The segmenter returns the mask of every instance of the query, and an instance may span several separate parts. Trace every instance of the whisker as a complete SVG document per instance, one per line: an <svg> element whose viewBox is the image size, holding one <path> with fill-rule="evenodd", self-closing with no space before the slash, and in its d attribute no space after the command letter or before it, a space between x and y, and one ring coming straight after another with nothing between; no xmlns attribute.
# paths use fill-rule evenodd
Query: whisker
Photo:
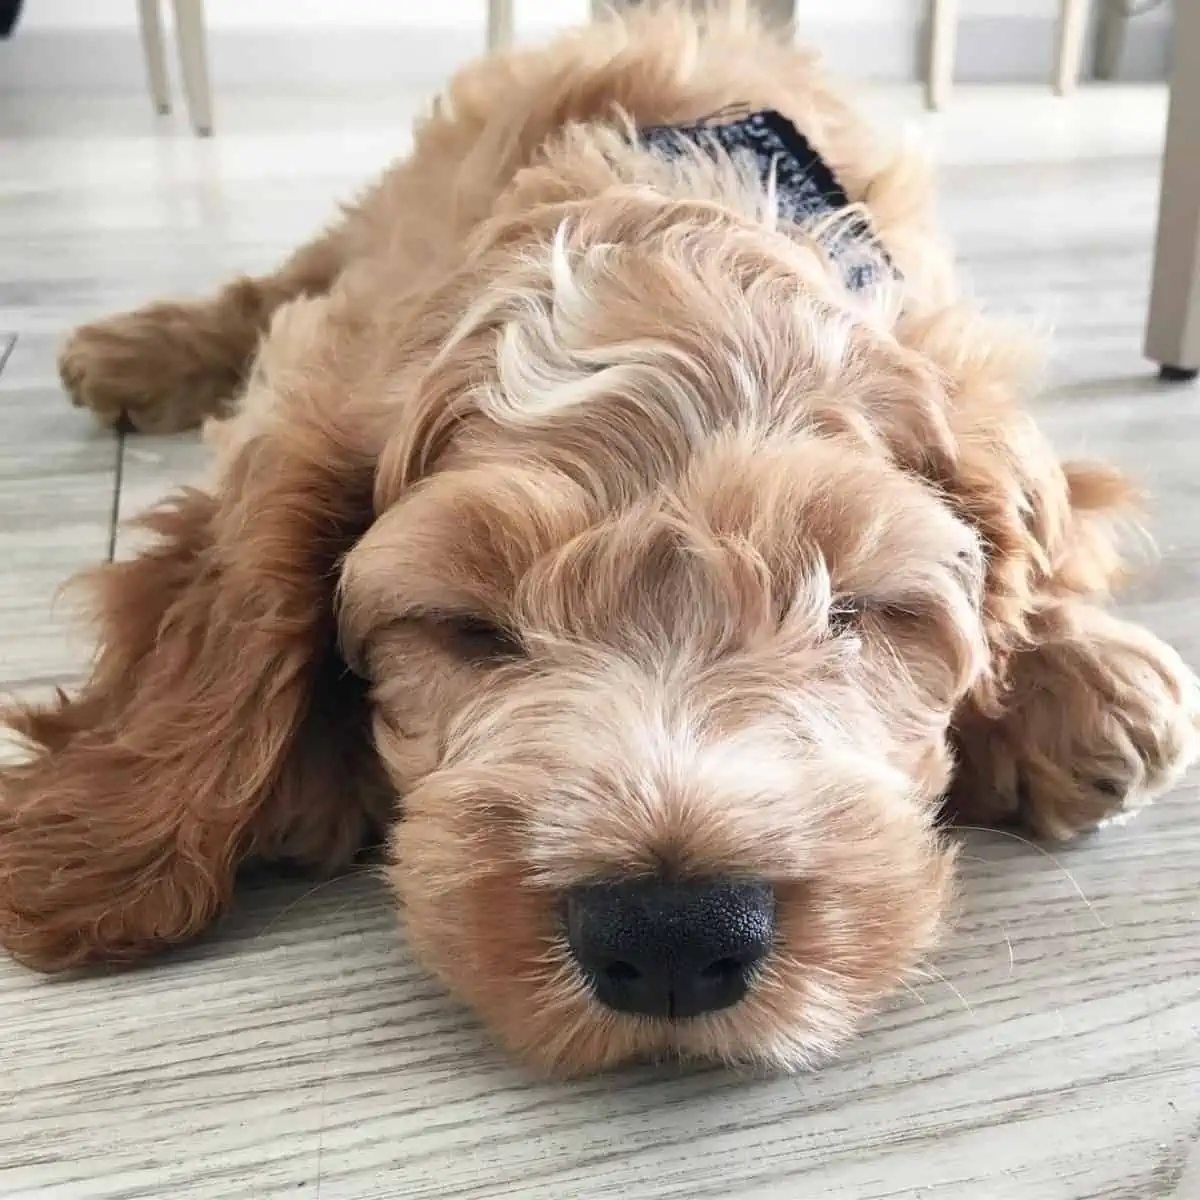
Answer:
<svg viewBox="0 0 1200 1200"><path fill-rule="evenodd" d="M928 963L922 968L932 973L941 983L943 983L959 1001L967 1012L973 1017L976 1015L973 1008L958 988L932 963Z"/></svg>
<svg viewBox="0 0 1200 1200"><path fill-rule="evenodd" d="M321 891L352 876L374 873L374 868L369 866L356 866L327 879L320 881L272 915L254 937L263 937L281 921L303 903ZM336 912L347 906L342 905Z"/></svg>
<svg viewBox="0 0 1200 1200"><path fill-rule="evenodd" d="M998 828L974 825L957 825L957 829L993 834L1009 838L1031 848L1049 860L1067 879L1099 927L1106 930L1112 928L1100 916L1095 907L1086 895L1075 877L1053 853L1029 839L1011 831Z"/></svg>

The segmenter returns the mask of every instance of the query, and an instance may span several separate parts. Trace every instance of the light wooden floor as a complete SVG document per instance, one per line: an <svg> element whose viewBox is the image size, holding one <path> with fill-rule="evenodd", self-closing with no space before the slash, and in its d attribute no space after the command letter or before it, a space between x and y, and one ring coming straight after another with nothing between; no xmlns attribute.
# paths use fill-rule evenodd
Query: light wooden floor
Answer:
<svg viewBox="0 0 1200 1200"><path fill-rule="evenodd" d="M751 1080L713 1072L640 1071L565 1087L537 1084L494 1051L473 1021L409 960L382 889L366 875L314 890L300 884L262 884L210 940L134 974L49 983L0 960L0 1197L406 1200L418 1197L703 1197L1143 1200L1200 1198L1200 812L1194 782L1133 823L1052 857L994 834L969 838L961 924L919 994L901 996L839 1063L807 1078ZM293 104L227 100L215 141L153 131L140 103L42 100L34 108L0 103L0 405L0 686L31 693L76 678L87 650L50 602L64 576L123 547L113 523L198 469L195 443L104 435L63 401L52 370L56 342L72 322L271 262L321 220L332 202L402 148L411 103ZM1056 325L1044 420L1063 448L1108 454L1132 468L1153 491L1163 557L1127 605L1200 663L1200 389L1160 388L1140 356L1164 101L1159 91L1088 92L1068 103L1038 93L960 94L950 115L920 124L944 162L946 213L978 290L997 306ZM885 118L916 112L916 95L870 97Z"/></svg>

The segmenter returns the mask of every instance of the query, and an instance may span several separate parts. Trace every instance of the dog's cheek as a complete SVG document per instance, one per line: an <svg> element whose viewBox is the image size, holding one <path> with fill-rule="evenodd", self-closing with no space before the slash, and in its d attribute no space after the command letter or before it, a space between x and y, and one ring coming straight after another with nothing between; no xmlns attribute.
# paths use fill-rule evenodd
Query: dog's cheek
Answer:
<svg viewBox="0 0 1200 1200"><path fill-rule="evenodd" d="M854 1021L892 991L939 939L953 888L955 849L932 824L932 812L920 803L881 796L856 813L847 809L840 824L830 824L814 848L808 876L777 889L779 936L776 1011L794 1013L796 1029L811 1028L818 1045L835 1043Z"/></svg>
<svg viewBox="0 0 1200 1200"><path fill-rule="evenodd" d="M824 918L810 928L810 933L837 956L837 967L868 1002L891 989L903 973L938 940L953 886L956 849L932 823L931 812L914 806L905 815L871 821L872 831L867 837L837 839L829 844L817 868L813 910Z"/></svg>
<svg viewBox="0 0 1200 1200"><path fill-rule="evenodd" d="M547 1074L586 1072L605 1065L607 1047L600 1044L567 1052L571 1030L587 1027L590 1005L566 965L555 894L532 887L511 856L510 832L489 827L477 809L446 809L444 799L430 789L414 796L410 809L393 833L388 880L399 901L409 944L415 956L480 1017L498 1041Z"/></svg>

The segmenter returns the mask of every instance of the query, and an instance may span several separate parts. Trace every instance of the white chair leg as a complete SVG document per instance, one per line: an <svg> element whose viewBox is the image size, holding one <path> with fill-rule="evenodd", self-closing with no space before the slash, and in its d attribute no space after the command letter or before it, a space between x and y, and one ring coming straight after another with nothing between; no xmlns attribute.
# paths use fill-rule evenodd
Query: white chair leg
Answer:
<svg viewBox="0 0 1200 1200"><path fill-rule="evenodd" d="M514 38L514 0L488 0L487 35L487 47L491 51L504 49L512 45Z"/></svg>
<svg viewBox="0 0 1200 1200"><path fill-rule="evenodd" d="M1094 74L1097 79L1109 81L1118 79L1123 60L1127 30L1129 23L1123 0L1103 0L1097 24L1097 32Z"/></svg>
<svg viewBox="0 0 1200 1200"><path fill-rule="evenodd" d="M929 11L929 40L927 48L927 72L926 102L928 108L935 111L944 108L949 99L953 84L958 20L958 0L930 0Z"/></svg>
<svg viewBox="0 0 1200 1200"><path fill-rule="evenodd" d="M1147 357L1159 364L1166 379L1194 378L1200 370L1200 153L1196 152L1200 144L1200 5L1189 1L1177 5L1173 47L1173 62L1151 297L1145 347Z"/></svg>
<svg viewBox="0 0 1200 1200"><path fill-rule="evenodd" d="M170 98L165 56L163 28L158 0L138 0L139 27L149 88L156 111L161 115L170 112Z"/></svg>
<svg viewBox="0 0 1200 1200"><path fill-rule="evenodd" d="M757 7L771 28L790 31L795 26L795 0L759 0Z"/></svg>
<svg viewBox="0 0 1200 1200"><path fill-rule="evenodd" d="M174 0L174 12L182 79L192 126L198 137L211 135L213 126L210 87L207 60L203 0Z"/></svg>
<svg viewBox="0 0 1200 1200"><path fill-rule="evenodd" d="M1059 28L1058 62L1055 89L1059 95L1067 95L1074 91L1079 81L1085 33L1091 0L1062 0Z"/></svg>

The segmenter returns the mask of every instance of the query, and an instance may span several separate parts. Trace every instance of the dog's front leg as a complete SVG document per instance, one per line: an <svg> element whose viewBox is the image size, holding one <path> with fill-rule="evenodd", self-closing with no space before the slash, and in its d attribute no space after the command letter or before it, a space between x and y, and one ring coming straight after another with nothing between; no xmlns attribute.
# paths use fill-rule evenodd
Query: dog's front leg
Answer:
<svg viewBox="0 0 1200 1200"><path fill-rule="evenodd" d="M245 383L256 349L276 310L296 298L328 292L344 265L347 254L343 230L335 229L297 251L278 271L265 276L237 278L210 297L195 300L158 302L78 327L69 337L58 359L63 385L76 405L88 408L107 426L123 421L146 433L171 433L201 425L206 418L228 416Z"/></svg>

